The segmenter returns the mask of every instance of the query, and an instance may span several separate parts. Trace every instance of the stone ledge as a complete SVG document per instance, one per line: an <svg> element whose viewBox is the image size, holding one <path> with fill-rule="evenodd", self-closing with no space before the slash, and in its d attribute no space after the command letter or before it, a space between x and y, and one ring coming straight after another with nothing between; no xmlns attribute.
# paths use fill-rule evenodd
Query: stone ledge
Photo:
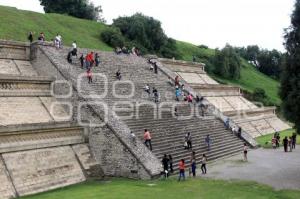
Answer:
<svg viewBox="0 0 300 199"><path fill-rule="evenodd" d="M179 60L175 60L163 58L159 58L158 61L164 64L169 64L176 65L187 66L200 68L204 71L205 64L201 63L192 62Z"/></svg>
<svg viewBox="0 0 300 199"><path fill-rule="evenodd" d="M269 115L275 115L276 109L276 107L265 107L263 108L258 108L245 110L237 111L227 111L222 113L225 115L231 117L240 116L242 118L264 114Z"/></svg>
<svg viewBox="0 0 300 199"><path fill-rule="evenodd" d="M54 81L55 81L55 79L54 77L40 76L29 76L11 75L6 75L0 74L0 83L3 82L22 82L39 83L50 83Z"/></svg>
<svg viewBox="0 0 300 199"><path fill-rule="evenodd" d="M28 43L19 41L5 40L0 40L0 45L4 45L15 46L25 47L29 47L31 45Z"/></svg>

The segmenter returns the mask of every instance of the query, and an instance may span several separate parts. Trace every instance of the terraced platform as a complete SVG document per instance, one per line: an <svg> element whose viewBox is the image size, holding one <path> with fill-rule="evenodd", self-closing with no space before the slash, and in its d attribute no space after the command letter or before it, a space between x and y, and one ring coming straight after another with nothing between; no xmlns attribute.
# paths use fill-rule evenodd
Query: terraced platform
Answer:
<svg viewBox="0 0 300 199"><path fill-rule="evenodd" d="M241 127L254 138L262 135L274 133L276 131L282 131L291 128L289 125L282 121L277 117L273 108L264 108L262 109L257 106L243 97L238 87L224 85L220 85L206 74L204 68L204 64L180 61L176 61L164 59L158 59L160 66L164 71L166 69L171 72L171 76L175 77L177 74L181 79L181 81L189 85L193 91L204 97L211 104L232 120L237 125Z"/></svg>

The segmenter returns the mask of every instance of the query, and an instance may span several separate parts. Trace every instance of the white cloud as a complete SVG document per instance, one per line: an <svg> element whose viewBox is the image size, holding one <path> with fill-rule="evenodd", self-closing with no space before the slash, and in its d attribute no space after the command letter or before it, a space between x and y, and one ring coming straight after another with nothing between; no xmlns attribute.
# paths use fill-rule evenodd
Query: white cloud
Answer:
<svg viewBox="0 0 300 199"><path fill-rule="evenodd" d="M97 5L102 5L104 16L110 24L113 19L119 16L134 14L136 12L141 12L160 20L167 35L179 40L187 41L196 44L205 44L213 48L218 47L222 47L227 43L238 46L244 46L254 44L270 49L275 48L283 51L283 37L283 29L289 26L290 22L290 15L293 9L294 0L195 0L174 0L170 1L166 0L129 0L125 1L115 0L91 0ZM0 0L0 4L5 5L16 6L21 9L43 12L38 0L28 0L24 1L16 0Z"/></svg>

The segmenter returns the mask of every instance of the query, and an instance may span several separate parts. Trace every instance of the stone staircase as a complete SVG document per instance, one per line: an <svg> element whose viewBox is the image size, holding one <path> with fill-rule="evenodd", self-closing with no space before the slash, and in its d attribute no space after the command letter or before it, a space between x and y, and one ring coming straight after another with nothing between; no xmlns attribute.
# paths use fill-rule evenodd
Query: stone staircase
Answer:
<svg viewBox="0 0 300 199"><path fill-rule="evenodd" d="M173 78L178 75L181 79L181 81L189 85L193 91L204 97L211 104L228 117L237 125L241 127L248 134L253 138L264 135L291 128L291 127L276 116L274 107L265 107L261 108L257 106L243 97L239 87L224 85L220 85L206 74L204 69L204 65L205 64L165 59L158 59L161 69L164 70L170 71L169 75L173 77Z"/></svg>
<svg viewBox="0 0 300 199"><path fill-rule="evenodd" d="M243 142L230 132L226 130L222 122L216 118L210 113L204 111L204 117L200 117L202 114L200 110L194 110L190 107L198 107L194 105L191 106L185 102L181 102L177 104L179 117L175 117L173 111L175 107L174 86L169 83L166 75L160 72L156 74L149 70L150 67L145 59L140 57L123 55L116 55L110 52L96 52L100 55L101 63L99 67L94 67L92 71L94 75L93 84L88 84L85 75L80 83L85 90L81 91L81 95L100 95L107 92L106 96L97 100L107 104L110 109L114 108L114 112L129 128L142 142L144 129L149 129L152 134L153 152L158 159L160 160L164 154L172 154L176 171L179 160L183 158L189 162L191 151L185 150L183 146L185 133L192 132L194 149L197 155L198 162L203 153L207 153L209 161L222 157L235 154L242 150ZM50 57L54 58L62 67L66 67L69 73L64 76L77 77L85 72L76 60L71 65L66 62L67 49L57 51L54 47L42 47L43 51ZM159 103L155 104L152 99L143 89L146 84L156 88L160 95ZM209 133L212 137L213 143L211 150L207 151L204 140ZM116 81L115 72L120 69L122 76L122 81ZM85 54L91 50L86 49L80 49L79 52ZM189 116L192 111L192 117L181 120L183 116ZM105 75L105 80L96 74ZM117 97L113 94L114 92L122 96ZM77 90L79 90L77 83Z"/></svg>

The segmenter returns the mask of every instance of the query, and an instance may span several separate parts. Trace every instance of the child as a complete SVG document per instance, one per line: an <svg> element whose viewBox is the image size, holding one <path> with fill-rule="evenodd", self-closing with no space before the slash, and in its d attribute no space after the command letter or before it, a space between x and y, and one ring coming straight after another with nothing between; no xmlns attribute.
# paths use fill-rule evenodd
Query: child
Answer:
<svg viewBox="0 0 300 199"><path fill-rule="evenodd" d="M182 176L183 180L185 180L185 163L184 159L181 159L179 163L179 168L180 172L179 170L179 176L178 181L180 181Z"/></svg>
<svg viewBox="0 0 300 199"><path fill-rule="evenodd" d="M87 75L89 85L91 82L92 84L92 74L91 69L89 69L87 71Z"/></svg>
<svg viewBox="0 0 300 199"><path fill-rule="evenodd" d="M273 149L276 149L276 144L277 140L275 136L272 138L272 145Z"/></svg>

